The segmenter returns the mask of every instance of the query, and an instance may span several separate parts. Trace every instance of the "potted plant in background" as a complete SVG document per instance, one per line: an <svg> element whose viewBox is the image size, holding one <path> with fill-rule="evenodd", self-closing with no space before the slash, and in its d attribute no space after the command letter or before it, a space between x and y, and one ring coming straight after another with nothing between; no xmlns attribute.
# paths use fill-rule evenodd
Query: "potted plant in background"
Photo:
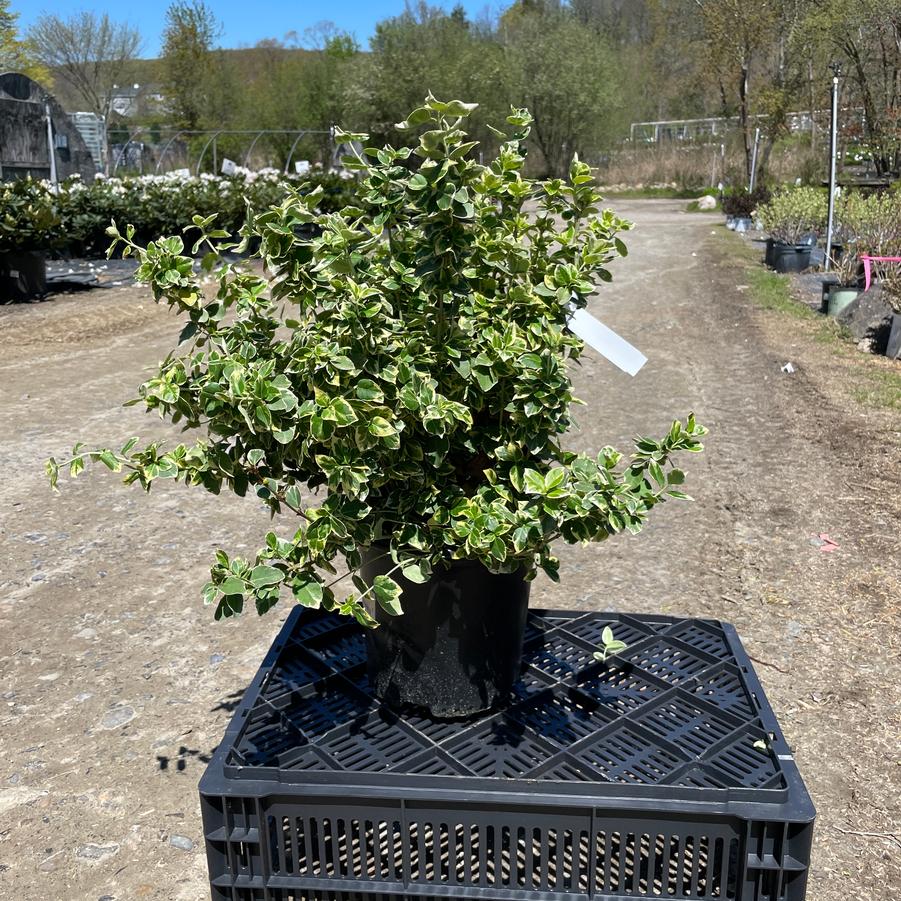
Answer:
<svg viewBox="0 0 901 901"><path fill-rule="evenodd" d="M61 243L63 234L53 195L39 182L27 178L0 185L0 301L22 300L41 295L46 292L46 251Z"/></svg>
<svg viewBox="0 0 901 901"><path fill-rule="evenodd" d="M846 244L841 252L833 255L833 260L831 268L832 278L824 281L821 312L835 316L856 299L861 292L859 277L860 263L857 253Z"/></svg>
<svg viewBox="0 0 901 901"><path fill-rule="evenodd" d="M809 237L822 231L825 224L827 209L827 201L824 192L815 188L803 186L784 188L776 192L769 201L759 209L760 219L772 242L768 247L769 265L778 272L800 272L809 267L812 246Z"/></svg>
<svg viewBox="0 0 901 901"><path fill-rule="evenodd" d="M835 216L836 225L832 259L830 263L831 278L824 279L821 311L830 315L836 315L857 297L861 289L861 264L859 256L862 240L867 241L868 221L873 212L867 198L856 192L842 195L836 205Z"/></svg>
<svg viewBox="0 0 901 901"><path fill-rule="evenodd" d="M895 257L901 253L901 195L896 190L865 195L855 192L843 196L836 206L836 231L840 252L833 256L833 268L836 278L832 283L824 284L823 311L835 315L850 304L860 293L864 286L864 269L862 257ZM887 299L895 277L894 264L884 264L889 267L880 280L886 290ZM883 275L883 267L877 260L872 265L878 275Z"/></svg>
<svg viewBox="0 0 901 901"><path fill-rule="evenodd" d="M745 188L731 188L724 193L722 207L726 217L727 228L740 232L750 231L753 227L753 215L760 205L766 202L770 196L767 188L759 185L752 193Z"/></svg>
<svg viewBox="0 0 901 901"><path fill-rule="evenodd" d="M868 208L863 231L868 253L875 257L901 257L901 189L896 185L892 191L870 196L868 200ZM901 359L901 266L897 263L887 262L878 267L883 298L892 310L892 319L885 354L893 359Z"/></svg>
<svg viewBox="0 0 901 901"><path fill-rule="evenodd" d="M887 279L883 286L884 296L892 310L892 319L886 349L886 356L892 359L901 359L901 276L896 275Z"/></svg>
<svg viewBox="0 0 901 901"><path fill-rule="evenodd" d="M279 521L254 559L233 558L220 549L202 594L220 619L253 605L261 615L283 598L352 616L370 628L370 677L379 696L397 705L427 707L433 716L469 715L501 701L518 675L529 583L539 569L558 579L553 541L596 542L621 532L638 532L652 508L668 497L682 498L683 471L672 467L673 453L700 450L704 429L690 416L657 440L641 437L629 459L607 446L594 457L565 450L560 440L571 424L572 386L567 364L578 361L584 343L566 327L573 308L584 307L611 260L627 252L617 233L629 225L600 207L589 166L575 159L566 180L531 181L521 175L530 114L514 109L497 158L485 167L474 160L463 124L476 105L430 98L401 127L424 130L413 147L370 149L347 163L362 174L361 203L330 214L317 210L317 193L293 192L279 205L250 217L242 232L245 243L257 240L268 277L218 262L213 217L195 220L200 232L193 250L208 249L203 268L218 268L219 293L207 299L178 236L138 246L130 229L110 234L141 262L136 277L187 319L182 352L169 356L139 393L148 410L207 433L193 444L167 448L130 440L120 450L76 448L70 460L47 462L53 485L64 464L74 476L92 459L148 490L159 479L174 479L212 491L255 492ZM365 141L365 135L341 135L345 141ZM343 575L334 564L342 556L348 567ZM315 223L315 236L298 229Z"/></svg>

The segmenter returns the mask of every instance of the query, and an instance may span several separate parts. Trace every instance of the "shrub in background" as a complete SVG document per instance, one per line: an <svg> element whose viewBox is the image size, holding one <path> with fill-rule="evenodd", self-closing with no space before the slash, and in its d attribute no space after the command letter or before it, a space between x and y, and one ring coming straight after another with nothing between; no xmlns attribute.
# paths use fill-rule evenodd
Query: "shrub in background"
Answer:
<svg viewBox="0 0 901 901"><path fill-rule="evenodd" d="M119 178L99 178L89 185L74 177L62 182L55 191L48 182L25 180L0 185L0 247L63 253L72 256L100 256L109 243L106 231L113 219L134 225L136 239L146 243L166 234L179 233L191 225L193 217L216 215L217 226L236 237L246 218L246 209L265 210L278 203L292 190L308 193L318 189L318 208L329 213L350 204L356 196L356 181L331 173L310 173L304 176L284 175L275 169L226 177L204 174L198 177L169 174Z"/></svg>
<svg viewBox="0 0 901 901"><path fill-rule="evenodd" d="M841 196L836 205L836 241L842 245L842 251L834 261L834 269L842 284L849 286L855 285L859 282L860 256L864 254L876 256L901 256L901 190L892 190L868 195L853 192ZM879 264L874 265L886 297L897 310L899 292L901 292L901 275L898 264Z"/></svg>
<svg viewBox="0 0 901 901"><path fill-rule="evenodd" d="M41 182L28 178L0 184L0 253L54 249L63 245L65 231L55 203L46 185Z"/></svg>
<svg viewBox="0 0 901 901"><path fill-rule="evenodd" d="M752 193L743 187L725 189L722 204L722 210L725 215L738 218L751 218L756 211L770 199L771 193L765 185L759 185Z"/></svg>
<svg viewBox="0 0 901 901"><path fill-rule="evenodd" d="M825 230L828 205L827 191L821 189L805 186L800 187L784 187L778 190L767 203L763 204L757 211L763 227L774 240L788 244L797 244L806 236L812 233L819 235Z"/></svg>

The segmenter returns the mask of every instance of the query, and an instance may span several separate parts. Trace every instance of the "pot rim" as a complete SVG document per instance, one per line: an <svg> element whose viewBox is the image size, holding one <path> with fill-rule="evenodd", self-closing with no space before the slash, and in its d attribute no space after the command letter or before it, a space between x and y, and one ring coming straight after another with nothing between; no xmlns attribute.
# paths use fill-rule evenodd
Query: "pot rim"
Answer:
<svg viewBox="0 0 901 901"><path fill-rule="evenodd" d="M496 573L492 570L481 560L477 558L442 558L442 563L446 569L453 567L482 567L488 572L493 575L513 575L526 569L528 565L523 560L519 569L507 572L505 571ZM390 543L386 540L377 540L367 545L359 545L358 550L362 553L371 550L386 550L390 547Z"/></svg>
<svg viewBox="0 0 901 901"><path fill-rule="evenodd" d="M797 252L812 251L814 245L803 243L797 243L787 242L777 239L772 239L776 248L791 249L797 251Z"/></svg>

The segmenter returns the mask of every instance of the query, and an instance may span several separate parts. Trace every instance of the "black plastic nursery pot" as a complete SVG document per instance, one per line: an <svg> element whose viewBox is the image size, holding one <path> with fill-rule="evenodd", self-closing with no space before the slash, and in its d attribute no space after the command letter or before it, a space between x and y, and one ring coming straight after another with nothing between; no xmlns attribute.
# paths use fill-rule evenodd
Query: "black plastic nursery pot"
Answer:
<svg viewBox="0 0 901 901"><path fill-rule="evenodd" d="M886 355L891 359L901 359L901 313L894 313L892 319L892 323L886 349Z"/></svg>
<svg viewBox="0 0 901 901"><path fill-rule="evenodd" d="M806 239L800 242L796 245L788 245L770 237L765 240L765 254L764 259L765 265L771 268L775 268L775 262L777 255L777 248L782 247L802 247L806 246L812 249L816 246L815 236L813 240ZM833 245L834 250L839 245Z"/></svg>
<svg viewBox="0 0 901 901"><path fill-rule="evenodd" d="M418 585L393 572L392 577L402 586L403 615L393 617L374 603L370 611L380 626L367 633L368 671L370 682L377 697L396 709L421 709L438 718L468 717L501 705L519 676L530 586L523 573L494 574L478 561L456 560L436 570L428 581ZM384 549L376 546L363 550L362 578L371 585L377 575L387 575L395 565Z"/></svg>
<svg viewBox="0 0 901 901"><path fill-rule="evenodd" d="M771 253L771 266L776 272L783 273L801 272L809 267L812 247L808 244L791 244L775 241Z"/></svg>
<svg viewBox="0 0 901 901"><path fill-rule="evenodd" d="M40 296L46 292L46 257L42 252L32 251L0 252L0 302L24 300Z"/></svg>

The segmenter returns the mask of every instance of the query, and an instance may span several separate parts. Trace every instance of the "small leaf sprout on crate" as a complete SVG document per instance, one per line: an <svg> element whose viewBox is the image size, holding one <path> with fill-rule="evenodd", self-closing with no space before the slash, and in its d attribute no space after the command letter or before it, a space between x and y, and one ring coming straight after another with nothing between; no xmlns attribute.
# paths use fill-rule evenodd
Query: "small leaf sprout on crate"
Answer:
<svg viewBox="0 0 901 901"><path fill-rule="evenodd" d="M618 653L627 649L628 645L624 642L614 638L613 632L611 626L607 626L603 629L601 638L603 643L603 650L595 651L593 655L595 660L602 663L606 663L609 656Z"/></svg>
<svg viewBox="0 0 901 901"><path fill-rule="evenodd" d="M775 734L770 731L765 739L759 739L752 744L754 748L763 752L768 753L772 747L772 744L775 740Z"/></svg>

